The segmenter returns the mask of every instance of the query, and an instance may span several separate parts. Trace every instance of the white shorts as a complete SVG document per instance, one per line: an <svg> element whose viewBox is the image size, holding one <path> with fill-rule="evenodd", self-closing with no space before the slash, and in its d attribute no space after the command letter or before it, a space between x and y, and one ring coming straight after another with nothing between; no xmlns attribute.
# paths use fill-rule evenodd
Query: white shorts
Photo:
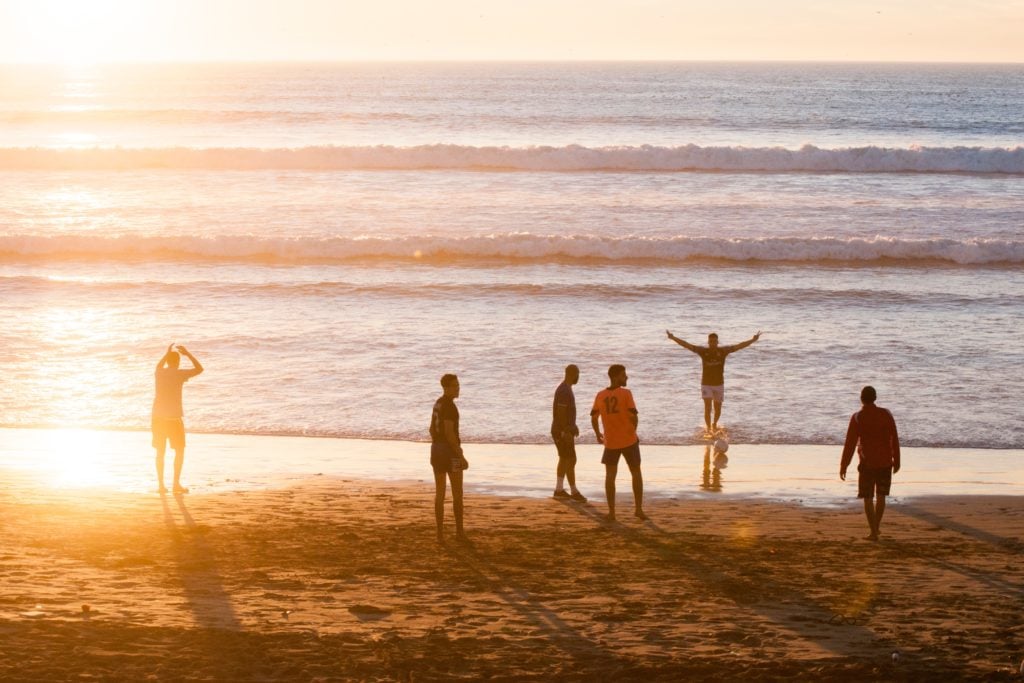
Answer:
<svg viewBox="0 0 1024 683"><path fill-rule="evenodd" d="M706 400L710 399L714 401L721 402L724 400L724 385L701 385L701 397Z"/></svg>

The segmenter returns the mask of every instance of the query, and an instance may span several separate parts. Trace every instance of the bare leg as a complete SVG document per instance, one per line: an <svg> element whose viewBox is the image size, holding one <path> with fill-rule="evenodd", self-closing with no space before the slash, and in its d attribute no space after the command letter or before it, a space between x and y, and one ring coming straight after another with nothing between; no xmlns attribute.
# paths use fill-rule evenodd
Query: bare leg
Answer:
<svg viewBox="0 0 1024 683"><path fill-rule="evenodd" d="M463 470L458 470L449 473L453 497L453 508L456 527L456 538L461 539L465 538L463 523Z"/></svg>
<svg viewBox="0 0 1024 683"><path fill-rule="evenodd" d="M607 501L609 509L608 518L611 522L615 520L615 496L616 494L615 481L617 473L617 464L606 464L605 488Z"/></svg>
<svg viewBox="0 0 1024 683"><path fill-rule="evenodd" d="M704 418L707 430L711 432L711 419L712 399L704 399Z"/></svg>
<svg viewBox="0 0 1024 683"><path fill-rule="evenodd" d="M876 536L880 534L880 526L886 505L886 496L878 492L876 499L874 514L874 531Z"/></svg>
<svg viewBox="0 0 1024 683"><path fill-rule="evenodd" d="M177 493L187 493L188 489L180 484L180 478L184 457L184 448L174 450L175 451L173 485L173 491Z"/></svg>
<svg viewBox="0 0 1024 683"><path fill-rule="evenodd" d="M556 468L556 474L559 483L562 481L563 477L566 477L567 471L566 465L563 458L559 457L558 462ZM570 479L570 485L572 485L572 479Z"/></svg>
<svg viewBox="0 0 1024 683"><path fill-rule="evenodd" d="M871 532L868 538L870 540L878 540L878 535L876 523L874 504L871 497L864 497L864 511L870 526Z"/></svg>
<svg viewBox="0 0 1024 683"><path fill-rule="evenodd" d="M571 491L576 493L578 490L576 485L575 470L575 463L570 462L564 466L564 472Z"/></svg>
<svg viewBox="0 0 1024 683"><path fill-rule="evenodd" d="M643 481L641 469L639 463L635 467L631 464L629 467L632 477L632 485L635 507L635 516L642 520L647 518L643 510Z"/></svg>
<svg viewBox="0 0 1024 683"><path fill-rule="evenodd" d="M443 536L444 507L446 488L446 472L434 470L435 486L435 499L434 503L436 528L438 541L441 541Z"/></svg>
<svg viewBox="0 0 1024 683"><path fill-rule="evenodd" d="M714 419L712 424L713 428L717 428L721 416L722 406L722 401L713 401L714 409Z"/></svg>
<svg viewBox="0 0 1024 683"><path fill-rule="evenodd" d="M158 489L160 493L165 493L167 490L164 485L164 468L166 443L156 447L156 469L158 481Z"/></svg>

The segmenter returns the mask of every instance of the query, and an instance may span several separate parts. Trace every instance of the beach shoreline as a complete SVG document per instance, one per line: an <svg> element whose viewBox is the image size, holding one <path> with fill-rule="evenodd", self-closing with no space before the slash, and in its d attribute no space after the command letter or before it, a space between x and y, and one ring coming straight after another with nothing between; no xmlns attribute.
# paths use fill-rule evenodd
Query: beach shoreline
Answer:
<svg viewBox="0 0 1024 683"><path fill-rule="evenodd" d="M865 542L866 525L856 500L833 509L733 497L649 500L647 523L631 518L628 493L620 491L620 523L606 524L602 501L580 504L524 497L467 493L468 545L454 542L449 500L445 544L435 541L430 485L314 477L284 488L167 496L83 489L0 495L4 554L0 560L0 623L6 650L0 674L6 680L65 680L87 675L105 680L712 680L805 678L923 680L1008 680L1024 649L1024 618L1017 606L1024 593L1024 504L1019 496L938 497L893 503L886 514L881 543Z"/></svg>

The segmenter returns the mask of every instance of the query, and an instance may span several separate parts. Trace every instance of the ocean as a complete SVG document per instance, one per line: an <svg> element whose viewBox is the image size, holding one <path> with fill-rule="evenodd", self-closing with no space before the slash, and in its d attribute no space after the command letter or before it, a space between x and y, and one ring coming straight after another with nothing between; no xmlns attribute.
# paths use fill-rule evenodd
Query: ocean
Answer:
<svg viewBox="0 0 1024 683"><path fill-rule="evenodd" d="M723 421L736 444L840 444L862 385L872 384L897 418L904 445L939 448L1016 449L1024 446L1024 66L746 63L488 64L286 64L0 67L0 427L79 427L127 430L148 428L155 365L170 342L186 344L207 369L185 388L186 423L195 432L424 441L441 373L459 374L463 439L488 444L547 443L552 395L567 362L582 368L576 391L583 441L593 443L586 414L612 363L625 363L639 411L642 443L698 444L702 418L699 359L666 339L666 330L701 345L713 330L729 345L763 330L761 341L728 358Z"/></svg>

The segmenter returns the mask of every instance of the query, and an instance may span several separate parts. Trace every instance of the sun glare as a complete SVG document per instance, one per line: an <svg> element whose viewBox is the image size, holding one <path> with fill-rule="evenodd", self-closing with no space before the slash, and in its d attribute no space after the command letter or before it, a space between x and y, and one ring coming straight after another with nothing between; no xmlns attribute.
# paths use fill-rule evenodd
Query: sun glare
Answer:
<svg viewBox="0 0 1024 683"><path fill-rule="evenodd" d="M47 483L55 488L84 488L112 486L116 480L112 473L113 465L111 455L112 448L106 432L81 429L57 429L45 432L45 442L41 462L36 463L37 469L48 479Z"/></svg>
<svg viewBox="0 0 1024 683"><path fill-rule="evenodd" d="M82 66L100 62L117 61L126 57L125 50L135 42L133 31L137 31L147 3L130 0L36 0L17 4L15 19L25 35L31 36L31 41L24 44L20 61L61 64L71 66Z"/></svg>

